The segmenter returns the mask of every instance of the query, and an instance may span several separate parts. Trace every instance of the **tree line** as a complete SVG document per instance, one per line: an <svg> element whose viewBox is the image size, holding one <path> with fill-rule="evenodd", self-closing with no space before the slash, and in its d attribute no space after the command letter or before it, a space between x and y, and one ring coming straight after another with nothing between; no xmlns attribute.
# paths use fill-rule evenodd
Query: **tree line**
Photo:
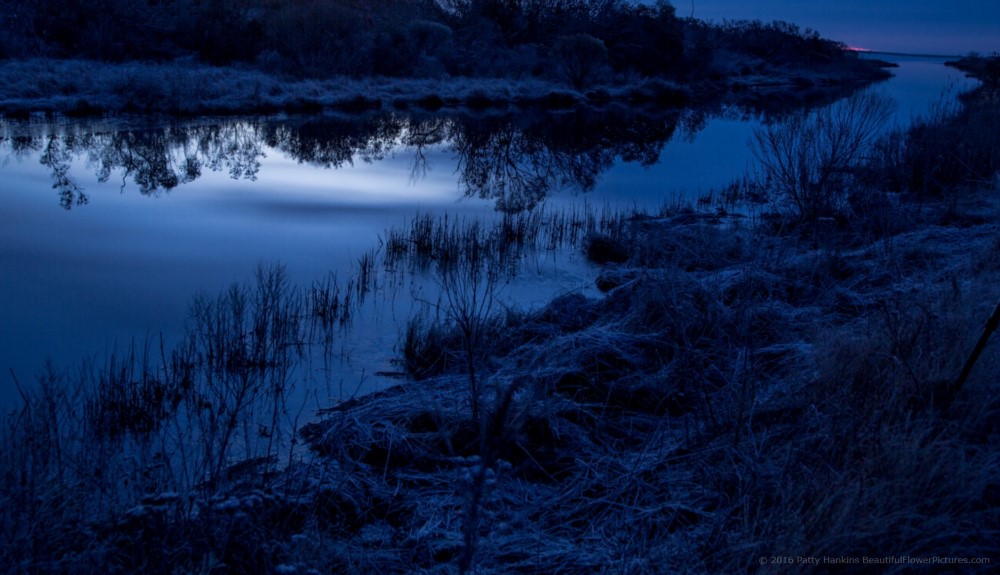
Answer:
<svg viewBox="0 0 1000 575"><path fill-rule="evenodd" d="M754 58L782 57L790 62L814 65L843 57L842 45L786 23L739 22L714 25L677 16L673 5L663 0L650 4L627 0L381 0L377 3L358 0L23 0L0 0L0 58L54 57L118 61L167 61L185 57L216 65L244 64L295 77L363 76L418 77L488 77L557 79L578 88L598 82L653 77L681 80L701 76L734 53Z"/></svg>

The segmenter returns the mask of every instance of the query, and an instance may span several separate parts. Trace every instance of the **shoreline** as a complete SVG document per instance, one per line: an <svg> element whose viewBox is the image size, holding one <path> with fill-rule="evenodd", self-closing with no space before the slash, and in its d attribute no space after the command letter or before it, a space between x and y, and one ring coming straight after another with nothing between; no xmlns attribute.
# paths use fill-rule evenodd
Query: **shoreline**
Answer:
<svg viewBox="0 0 1000 575"><path fill-rule="evenodd" d="M557 110L585 107L600 109L618 107L666 109L714 102L755 105L767 100L771 106L803 104L844 93L854 87L889 77L885 63L869 63L854 70L818 73L801 70L778 70L686 84L654 78L641 79L623 84L597 84L581 91L550 80L489 78L445 78L434 80L382 78L334 78L323 80L291 80L246 67L214 67L192 62L151 63L133 62L116 64L82 60L33 59L0 61L0 115L20 119L35 114L61 114L77 118L128 113L158 114L186 117L208 115L262 115L282 113L361 113L376 110L467 111L492 111Z"/></svg>
<svg viewBox="0 0 1000 575"><path fill-rule="evenodd" d="M584 250L604 268L598 280L603 297L561 296L536 313L502 314L473 340L459 320L413 327L403 352L412 379L399 386L335 406L297 435L311 450L275 454L268 426L243 431L267 446L266 457L226 458L225 407L188 392L189 419L158 419L170 405L156 389L193 387L190 362L174 362L169 373L140 374L144 387L113 378L87 411L106 418L105 428L85 419L73 430L45 400L25 407L5 438L4 541L11 568L118 572L196 570L295 573L350 572L529 572L748 573L800 558L946 557L991 564L1000 554L1000 449L995 381L1000 359L995 340L968 374L963 366L1000 294L1000 189L995 77L964 99L954 116L932 118L880 144L824 191L838 196L805 197L757 182L734 183L732 193L748 201L765 192L769 199L739 218L731 210L680 208L593 226ZM295 345L278 332L275 346L248 345L241 331L232 339L232 355L203 354L211 365L206 387L287 366L280 354ZM490 254L475 235L456 253L404 236L385 242L393 256L427 257L439 267L470 252ZM416 237L437 238L432 225L413 227ZM279 350L277 358L247 355L257 349ZM189 463L207 455L210 471ZM264 272L265 285L284 285Z"/></svg>

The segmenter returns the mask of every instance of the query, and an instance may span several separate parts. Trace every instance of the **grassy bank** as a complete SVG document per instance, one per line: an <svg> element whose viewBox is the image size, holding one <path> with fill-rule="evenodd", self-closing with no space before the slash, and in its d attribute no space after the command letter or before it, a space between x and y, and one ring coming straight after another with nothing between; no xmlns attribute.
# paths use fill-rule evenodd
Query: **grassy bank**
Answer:
<svg viewBox="0 0 1000 575"><path fill-rule="evenodd" d="M389 0L375 4L346 0L307 0L291 3L262 0L166 0L154 2L107 0L99 7L74 0L40 4L21 0L1 0L6 17L0 18L0 58L6 71L3 86L40 88L32 99L0 97L0 110L9 112L50 111L81 113L144 111L167 113L249 113L326 108L365 108L377 105L566 106L637 95L647 103L673 106L685 95L718 97L730 90L766 85L769 91L830 91L837 85L852 80L869 81L881 75L877 63L858 59L844 44L785 22L738 21L719 25L679 16L669 2L554 0ZM91 72L60 77L61 82L32 84L41 60L61 72ZM388 94L375 89L383 77L402 81ZM644 84L660 85L652 94L632 88ZM467 93L466 86L492 86Z"/></svg>
<svg viewBox="0 0 1000 575"><path fill-rule="evenodd" d="M0 61L0 77L4 80L0 93L0 111L15 116L39 112L75 115L97 115L105 113L156 113L187 116L214 114L267 114L281 112L354 112L385 108L408 109L542 107L572 107L595 99L616 99L627 102L644 99L663 105L681 105L686 99L686 91L669 82L653 81L607 93L589 94L541 80L456 79L451 81L387 78L290 79L245 67L214 67L193 62L155 63L107 63L77 60Z"/></svg>
<svg viewBox="0 0 1000 575"><path fill-rule="evenodd" d="M332 112L350 113L382 109L505 111L528 109L604 108L621 105L661 109L682 106L695 98L703 105L713 101L761 106L766 98L772 108L779 102L793 105L840 96L847 86L883 79L888 75L875 65L839 68L830 71L760 70L731 80L723 78L696 83L650 78L600 83L582 89L544 78L465 78L422 79L382 77L355 78L343 76L321 79L294 79L245 66L210 66L193 61L112 63L86 60L31 59L27 60L0 60L0 112L15 118L37 113L91 116L106 114L149 113L181 116Z"/></svg>
<svg viewBox="0 0 1000 575"><path fill-rule="evenodd" d="M792 170L797 188L781 188L776 178L745 181L720 195L727 203L708 210L672 209L591 227L584 249L604 269L596 282L607 295L595 300L571 293L530 314L478 313L485 336L467 329L469 309L447 302L440 322L415 321L407 337L406 358L414 380L387 392L338 406L303 432L326 472L341 478L320 506L342 519L327 532L337 550L321 567L305 559L294 568L416 572L446 571L612 573L813 571L801 559L813 558L829 570L837 558L950 557L965 561L996 561L998 505L995 378L1000 366L995 342L976 355L999 297L1000 254L995 129L998 109L987 85L954 111L881 138L850 138L862 148L846 157L818 153ZM808 114L785 125L824 141L828 117ZM765 197L765 204L731 216L728 200ZM925 160L933 147L940 159L931 186ZM775 162L780 149L761 146L762 163ZM958 135L971 145L962 149L939 148ZM905 573L912 565L895 562L886 570Z"/></svg>
<svg viewBox="0 0 1000 575"><path fill-rule="evenodd" d="M994 340L969 362L1000 297L998 114L994 79L989 77L960 107L901 132L858 141L858 154L832 155L802 144L783 188L778 172L741 182L698 207L675 207L651 214L525 214L492 227L418 218L406 228L387 232L382 249L363 257L348 289L329 282L300 293L264 269L254 284L196 304L191 341L152 371L128 358L81 382L84 410L66 396L78 388L53 378L3 423L0 567L9 572L205 573L446 572L688 573L814 571L796 558L950 557L970 561L1000 558L1000 451L996 381L1000 360ZM322 341L294 319L309 316L326 326L344 321L345 302L376 285L371 279L412 266L436 278L443 295L409 326L403 351L409 378L396 388L333 406L296 436L309 449L272 444L274 418L302 341ZM490 302L527 245L542 249L574 244L599 266L600 299L566 293L538 311L514 313ZM824 139L828 115L806 113L757 137L762 165L779 161L785 128ZM908 573L911 564L893 563L883 570Z"/></svg>

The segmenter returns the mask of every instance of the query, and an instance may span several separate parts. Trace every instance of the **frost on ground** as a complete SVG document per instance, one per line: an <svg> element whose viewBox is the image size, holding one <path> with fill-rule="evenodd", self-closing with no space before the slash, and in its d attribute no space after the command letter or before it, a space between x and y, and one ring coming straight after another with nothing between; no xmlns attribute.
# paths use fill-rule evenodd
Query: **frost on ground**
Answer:
<svg viewBox="0 0 1000 575"><path fill-rule="evenodd" d="M138 435L127 451L141 463L77 473L116 442L95 442L79 454L66 437L5 436L1 563L9 572L440 573L706 573L755 571L759 557L900 556L996 557L1000 514L996 376L1000 369L995 345L987 349L960 390L952 385L1000 294L1000 249L997 200L992 191L945 202L900 203L893 208L896 233L872 239L860 227L745 215L733 216L682 209L615 222L600 243L619 247L628 258L601 266L602 298L565 294L535 313L509 314L490 328L488 350L478 367L481 416L473 420L461 338L417 330L422 355L448 357L396 387L332 407L301 432L308 450L294 450L282 470L266 459L241 463L182 490L163 488L196 451L177 451L169 466L161 444ZM24 410L18 418L45 416L45 412ZM49 470L31 477L14 471Z"/></svg>
<svg viewBox="0 0 1000 575"><path fill-rule="evenodd" d="M989 391L998 367L995 351L978 366L975 382L946 394L999 295L1000 245L996 240L996 200L988 198L957 208L974 225L946 225L947 205L902 211L908 230L877 242L855 243L852 230L800 230L802 237L772 235L737 218L696 217L691 213L637 220L622 241L643 267L607 264L620 281L601 300L566 294L539 312L509 322L495 346L487 376L484 420L472 423L462 374L444 374L336 407L304 433L317 455L310 490L324 492L320 509L340 509L343 567L432 573L443 565L475 566L479 572L712 572L753 570L759 556L910 555L996 556L997 498L995 425L989 422L1000 406Z"/></svg>
<svg viewBox="0 0 1000 575"><path fill-rule="evenodd" d="M289 79L250 68L209 66L196 61L107 63L79 60L30 59L0 61L0 111L9 114L25 114L37 112L57 112L75 115L92 115L104 113L159 113L175 115L250 114L285 112L312 112L323 110L354 112L382 108L411 108L436 110L442 108L505 109L509 106L571 107L587 100L587 95L548 81L480 78L460 78L452 80L430 80L372 77L362 78L337 77L326 79ZM594 96L602 99L633 100L644 97L669 105L679 105L686 100L686 91L672 82L651 80L623 88L613 88Z"/></svg>
<svg viewBox="0 0 1000 575"><path fill-rule="evenodd" d="M328 111L355 112L376 109L442 109L503 110L523 108L564 109L584 104L600 108L615 104L669 108L686 104L696 92L698 102L732 100L773 110L777 99L787 105L830 98L862 84L885 78L886 73L874 66L807 72L776 69L757 77L740 77L739 81L685 86L671 80L643 78L578 89L547 79L475 78L419 79L372 76L357 78L343 76L317 79L293 79L245 66L216 67L185 59L159 63L149 62L112 63L70 59L0 60L0 112L5 114L58 113L89 116L110 113L151 113L186 116L212 114L259 114Z"/></svg>
<svg viewBox="0 0 1000 575"><path fill-rule="evenodd" d="M287 465L278 466L276 452L233 464L213 434L249 402L195 396L186 412L210 441L191 446L187 420L172 418L155 434L117 432L51 407L67 393L59 380L41 380L42 398L3 421L0 457L0 567L12 573L268 573L509 573L729 573L761 570L759 558L1000 557L1000 403L995 388L1000 359L994 340L963 379L959 376L1000 297L1000 201L990 183L999 166L994 89L968 113L930 130L922 124L874 170L878 186L856 178L840 212L820 213L670 209L661 214L608 218L609 225L590 225L585 252L601 263L599 299L568 293L536 312L477 319L477 337L455 332L460 320L411 324L405 344L410 377L398 387L336 405L301 431L308 451L290 450ZM461 272L469 246L482 256L509 246L472 234L435 234L429 221L409 235L389 234L386 253L430 258L429 268ZM250 357L241 331L227 361L205 351L215 369L206 373L234 384L289 361L281 352L297 342L276 327L301 313L267 314L258 346L278 353ZM238 289L227 298L202 303L202 317L223 319L241 298ZM197 346L171 363L183 390L196 363ZM168 392L153 373L121 374L145 382L153 394ZM420 238L435 241L456 239L466 252L451 252L447 240L422 254ZM265 284L284 295L280 274L260 272ZM205 478L196 464L204 447L213 466ZM813 572L812 565L782 564L782 572ZM288 299L262 298L263 310ZM121 390L111 385L107 397L117 402ZM254 429L239 429L249 437L269 435ZM480 289L487 281L452 284ZM901 181L908 192L886 190ZM908 563L887 569L907 573Z"/></svg>

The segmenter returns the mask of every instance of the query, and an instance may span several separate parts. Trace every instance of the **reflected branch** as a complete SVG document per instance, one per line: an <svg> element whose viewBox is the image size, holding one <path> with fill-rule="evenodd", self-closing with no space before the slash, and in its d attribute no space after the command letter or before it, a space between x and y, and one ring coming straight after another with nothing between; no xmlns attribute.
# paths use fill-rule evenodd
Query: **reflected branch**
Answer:
<svg viewBox="0 0 1000 575"><path fill-rule="evenodd" d="M451 139L453 149L458 157L459 180L465 194L495 200L497 210L511 213L531 209L553 192L562 189L586 193L595 187L601 174L611 168L617 160L651 165L657 162L663 148L672 137L678 125L678 114L655 117L612 115L580 111L556 116L549 115L516 122L511 118L497 118L475 122L456 123Z"/></svg>
<svg viewBox="0 0 1000 575"><path fill-rule="evenodd" d="M74 205L81 206L87 204L89 200L79 184L69 176L70 163L73 157L69 149L68 142L64 139L53 136L48 139L47 144L42 152L40 159L41 164L51 169L53 182L52 187L58 192L60 199L60 206L67 210L71 209Z"/></svg>

